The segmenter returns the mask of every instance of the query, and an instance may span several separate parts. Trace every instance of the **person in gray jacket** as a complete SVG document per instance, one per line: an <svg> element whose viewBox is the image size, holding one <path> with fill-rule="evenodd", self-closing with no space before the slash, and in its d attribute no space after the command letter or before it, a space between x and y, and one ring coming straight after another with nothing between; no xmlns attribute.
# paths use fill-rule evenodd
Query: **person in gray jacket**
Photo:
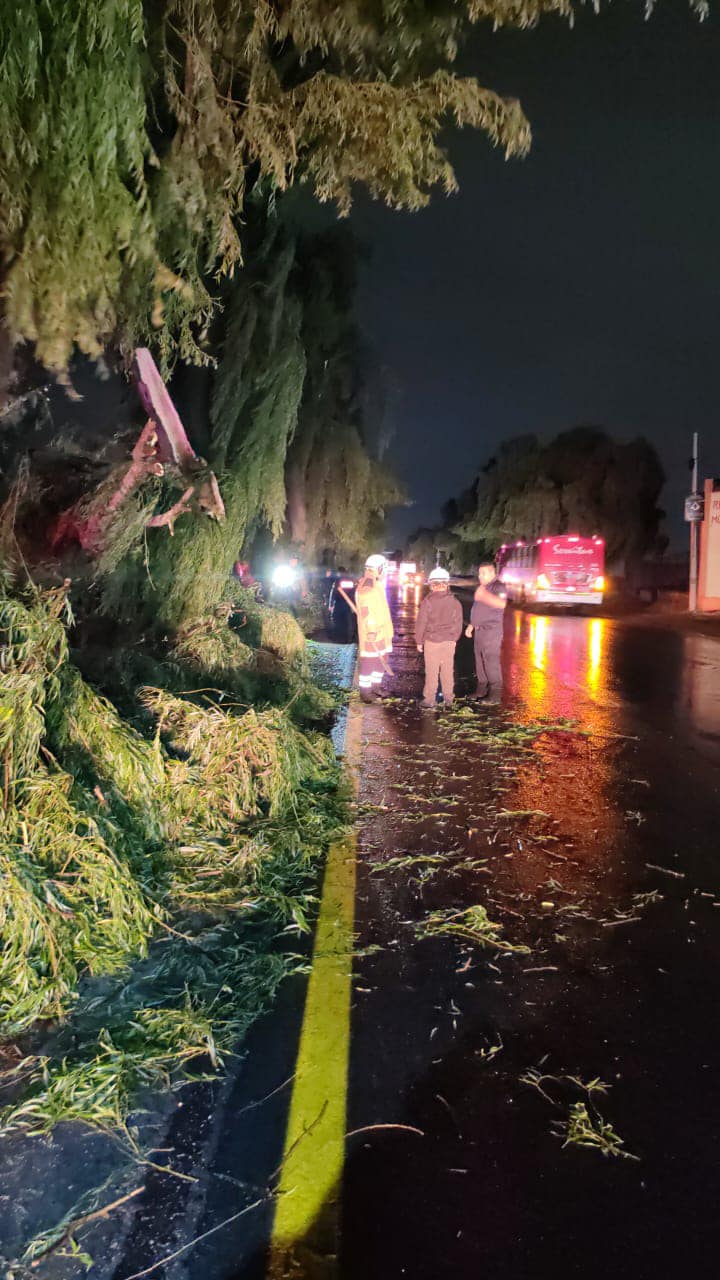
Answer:
<svg viewBox="0 0 720 1280"><path fill-rule="evenodd" d="M479 582L474 597L469 624L465 632L467 638L474 637L474 651L477 681L476 697L485 699L485 705L495 705L500 701L502 690L501 650L503 639L504 612L507 602L507 593L504 586L497 577L494 564L482 564L478 571Z"/></svg>
<svg viewBox="0 0 720 1280"><path fill-rule="evenodd" d="M451 705L454 698L454 659L456 643L462 633L463 615L461 603L449 592L449 575L446 570L439 567L431 572L428 579L430 590L420 605L415 626L415 636L418 652L424 653L425 665L425 680L422 703L422 707L435 707L439 681L441 686L444 704Z"/></svg>

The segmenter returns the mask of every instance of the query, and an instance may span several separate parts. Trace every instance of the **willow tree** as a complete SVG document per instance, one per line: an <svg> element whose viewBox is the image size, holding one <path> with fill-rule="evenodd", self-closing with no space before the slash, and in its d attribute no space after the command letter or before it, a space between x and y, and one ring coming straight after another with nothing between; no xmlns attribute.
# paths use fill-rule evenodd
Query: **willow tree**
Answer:
<svg viewBox="0 0 720 1280"><path fill-rule="evenodd" d="M508 156L522 155L530 144L530 129L519 103L451 70L458 46L474 22L527 28L549 13L570 19L583 0L284 0L51 0L7 4L0 33L0 278L4 301L5 344L31 339L43 364L64 370L75 347L95 357L111 342L128 345L151 332L163 357L205 360L204 334L215 304L214 281L239 267L243 257L241 217L248 192L260 178L280 191L299 180L347 213L355 182L393 207L414 209L426 203L433 188L454 189L453 167L437 139L445 123L478 128ZM704 16L708 0L690 0L691 7ZM0 351L0 373L8 361Z"/></svg>
<svg viewBox="0 0 720 1280"><path fill-rule="evenodd" d="M224 523L178 521L172 540L155 531L137 540L120 565L113 563L103 586L104 608L129 619L141 606L164 627L188 627L227 598L232 565L241 550L250 548L258 534L287 535L314 559L324 548L348 558L366 550L369 538L379 529L386 507L402 500L398 487L371 447L365 383L366 357L354 317L356 246L351 234L337 231L300 237L275 203L256 196L248 204L244 235L250 248L247 265L226 288L223 311L214 329L215 368L211 371L208 458L221 486L226 516Z"/></svg>
<svg viewBox="0 0 720 1280"><path fill-rule="evenodd" d="M302 332L307 366L296 431L288 451L286 474L288 535L313 559L324 552L349 560L366 551L370 539L381 529L385 508L403 500L397 484L378 458L370 437L377 439L379 424L370 421L366 381L368 357L355 320L355 298L357 247L349 231L338 229L300 241L297 253L297 290L303 304Z"/></svg>
<svg viewBox="0 0 720 1280"><path fill-rule="evenodd" d="M104 610L129 620L136 611L144 612L164 627L184 627L206 614L227 598L232 564L258 527L268 528L275 538L283 528L286 505L284 473L288 445L294 434L306 371L306 355L302 337L302 302L296 290L296 236L266 199L255 198L248 203L245 232L251 250L246 266L224 290L222 312L213 331L215 366L211 372L208 459L218 478L226 513L223 523L193 520L179 521L172 539L154 534L136 541L119 565L113 565L102 586Z"/></svg>
<svg viewBox="0 0 720 1280"><path fill-rule="evenodd" d="M559 434L547 443L530 434L503 443L481 470L475 488L475 510L458 523L456 531L464 541L479 541L494 549L501 541L567 532L604 535L609 560L625 556L640 556L665 544L660 528L664 512L657 506L665 478L655 447L642 437L626 442L614 440L601 428L580 426Z"/></svg>
<svg viewBox="0 0 720 1280"><path fill-rule="evenodd" d="M233 272L243 260L240 220L248 192L260 178L281 191L297 180L309 183L317 197L347 211L356 181L393 207L418 208L434 187L453 190L456 178L437 137L445 121L479 128L508 155L522 155L531 135L519 105L450 70L458 42L472 20L527 25L546 12L569 13L569 0L405 0L352 0L330 5L314 0L38 0L25 0L5 16L0 36L0 241L6 330L11 341L31 340L45 366L64 370L75 347L97 357L108 343L129 344L152 331L162 355L203 361L205 327L213 311L216 276Z"/></svg>

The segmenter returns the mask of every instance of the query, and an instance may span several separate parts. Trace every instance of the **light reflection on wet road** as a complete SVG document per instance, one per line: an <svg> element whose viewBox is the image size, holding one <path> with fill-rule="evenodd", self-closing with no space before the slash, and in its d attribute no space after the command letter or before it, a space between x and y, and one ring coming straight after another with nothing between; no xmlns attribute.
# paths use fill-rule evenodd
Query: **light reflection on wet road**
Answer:
<svg viewBox="0 0 720 1280"><path fill-rule="evenodd" d="M670 630L637 629L602 618L507 613L504 705L498 713L469 703L452 713L420 711L421 672L412 634L416 593L395 603L397 628L391 701L363 709L354 978L347 1106L347 1138L339 1260L327 1249L327 1233L309 1231L293 1280L670 1280L679 1270L697 1280L715 1277L720 1236L717 1211L720 1027L717 1012L720 930L719 786L720 782L720 641ZM273 1014L253 1028L238 1076L185 1108L187 1169L200 1179L182 1203L183 1184L169 1188L179 1242L194 1239L193 1247L160 1273L168 1280L267 1280L266 1255L273 1206L227 1222L258 1194L280 1162L302 1013L303 989L291 981ZM547 1083L554 1105L520 1079L533 1066L553 1076L605 1080L610 1088L597 1107L639 1162L563 1146L556 1129L585 1094L566 1079ZM416 936L430 912L479 905L530 955L487 952L461 941ZM169 1250L151 1202L146 1235L129 1247L112 1280L123 1280ZM509 746L493 741L492 732L545 719L578 724ZM463 639L458 650L458 693L473 688L472 645Z"/></svg>
<svg viewBox="0 0 720 1280"><path fill-rule="evenodd" d="M720 880L717 857L720 714L720 643L701 636L632 629L606 619L507 613L504 661L506 690L502 713L474 708L474 716L417 710L420 676L411 632L415 600L398 601L394 691L403 701L366 709L358 902L359 946L379 949L358 962L350 1073L349 1128L391 1122L413 1125L425 1136L383 1130L349 1144L343 1200L342 1280L457 1277L520 1280L541 1277L669 1277L680 1264L697 1277L713 1275L718 1232L714 1203L719 1188L713 1131L720 1111L714 1081L720 1044L715 1013L720 930ZM552 1075L599 1076L612 1087L599 1108L640 1162L562 1146L552 1129L584 1095L566 1082L550 1086L556 1107L520 1082L521 1075L540 1063ZM417 940L416 928L432 909L459 909L481 902L513 941L531 947L532 957L499 956L447 940ZM484 725L569 719L588 734L548 732L529 749L496 753L472 738L477 715ZM459 642L458 691L472 687L472 645ZM382 871L388 857L438 856L444 861Z"/></svg>

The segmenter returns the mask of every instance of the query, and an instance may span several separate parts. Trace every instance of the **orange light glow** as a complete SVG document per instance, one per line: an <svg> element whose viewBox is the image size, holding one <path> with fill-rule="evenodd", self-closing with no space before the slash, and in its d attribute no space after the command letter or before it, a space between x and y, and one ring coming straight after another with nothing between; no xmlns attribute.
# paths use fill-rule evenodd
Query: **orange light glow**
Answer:
<svg viewBox="0 0 720 1280"><path fill-rule="evenodd" d="M548 578L546 574L542 573L537 576L536 583L537 588L542 590L546 590L550 588L550 583Z"/></svg>
<svg viewBox="0 0 720 1280"><path fill-rule="evenodd" d="M531 658L531 663L528 675L529 679L526 694L529 706L534 710L543 706L547 686L546 653L548 638L548 619L541 616L532 616L529 621L529 642Z"/></svg>
<svg viewBox="0 0 720 1280"><path fill-rule="evenodd" d="M602 664L604 643L605 619L595 618L590 621L589 626L587 684L591 693L596 694L599 688L602 672Z"/></svg>
<svg viewBox="0 0 720 1280"><path fill-rule="evenodd" d="M534 664L540 669L544 670L548 635L547 636L548 622L547 618L540 616L534 616L530 622L530 645Z"/></svg>

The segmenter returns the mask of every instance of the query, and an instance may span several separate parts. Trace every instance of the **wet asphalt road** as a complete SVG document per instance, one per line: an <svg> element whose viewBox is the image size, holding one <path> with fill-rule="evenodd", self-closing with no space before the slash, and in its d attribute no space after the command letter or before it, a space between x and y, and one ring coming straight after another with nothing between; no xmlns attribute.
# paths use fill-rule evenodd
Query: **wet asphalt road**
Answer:
<svg viewBox="0 0 720 1280"><path fill-rule="evenodd" d="M720 959L720 640L662 630L640 630L600 618L506 614L504 703L497 711L461 702L453 712L419 710L421 675L411 632L416 602L413 594L394 602L397 630L390 701L363 709L356 920L347 1111L348 1149L341 1188L340 1252L334 1264L321 1231L293 1277L341 1280L545 1280L666 1280L680 1269L697 1280L717 1274L720 1193L717 976ZM126 1280L187 1239L214 1232L157 1274L173 1280L258 1280L265 1275L271 1204L214 1230L254 1198L280 1159L303 1000L302 983L287 986L278 1010L252 1031L246 1063L235 1079L195 1095L168 1138L198 1185L155 1187L131 1232L112 1280ZM461 939L419 936L430 912L478 905L528 954L484 950ZM571 1106L581 1102L620 1137L633 1160L562 1144ZM493 738L511 726L544 720L563 724L517 746ZM472 689L472 642L458 647L458 692ZM543 1072L542 1093L521 1079L533 1068ZM598 1077L609 1087L588 1097L581 1084Z"/></svg>
<svg viewBox="0 0 720 1280"><path fill-rule="evenodd" d="M695 1278L716 1275L720 1229L716 1207L720 1189L717 980L720 957L720 643L705 637L633 630L604 619L507 613L504 653L506 690L502 711L475 710L494 722L570 719L590 735L548 732L520 757L462 740L463 718L399 704L367 709L361 803L389 806L364 816L358 899L360 945L383 948L362 962L353 1009L348 1129L393 1120L419 1129L423 1136L388 1129L351 1140L343 1185L342 1280L451 1277L520 1280L541 1277L669 1278L680 1266ZM600 1078L610 1086L596 1106L638 1161L564 1145L555 1130L585 1093L566 1078L542 1083L548 1099L520 1079L533 1066L553 1077ZM459 909L477 901L532 955L495 955L447 939L416 939L416 926L433 909ZM420 691L411 632L415 603L412 596L398 602L395 692L406 698ZM452 853L423 883L423 868L382 871L388 855ZM457 664L460 688L470 688L471 643L460 641ZM452 870L469 857L481 864L470 871ZM532 818L498 815L540 809Z"/></svg>

